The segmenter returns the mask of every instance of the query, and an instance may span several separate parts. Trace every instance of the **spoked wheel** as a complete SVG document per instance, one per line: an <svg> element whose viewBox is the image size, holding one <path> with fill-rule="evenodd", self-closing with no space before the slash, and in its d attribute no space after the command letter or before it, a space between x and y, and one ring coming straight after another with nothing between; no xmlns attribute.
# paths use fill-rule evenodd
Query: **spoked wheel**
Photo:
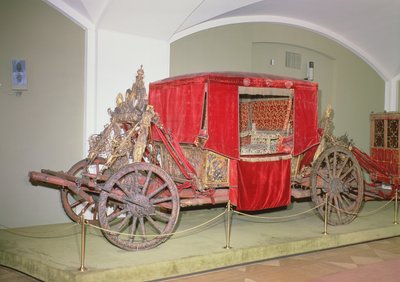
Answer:
<svg viewBox="0 0 400 282"><path fill-rule="evenodd" d="M95 198L95 202L91 204L84 199L67 188L63 188L61 191L61 198L63 207L67 215L75 222L79 222L83 213L85 220L92 224L97 224L98 220L98 211L97 204L98 192L94 191L90 194ZM85 173L95 174L99 174L103 165L105 164L105 159L101 158L96 158L91 164L88 159L84 159L78 162L69 169L67 173L77 177L81 177Z"/></svg>
<svg viewBox="0 0 400 282"><path fill-rule="evenodd" d="M179 194L175 184L169 175L159 167L153 164L147 163L133 163L122 168L112 175L109 180L105 183L104 190L100 193L99 206L99 219L100 225L103 229L104 236L113 244L125 250L141 250L153 248L167 240L174 229L178 218L180 207L179 198ZM111 230L112 232L104 230Z"/></svg>
<svg viewBox="0 0 400 282"><path fill-rule="evenodd" d="M362 202L364 190L364 182L361 168L353 154L346 148L339 146L333 146L321 154L315 162L311 176L311 194L313 202L317 205L324 204L326 196L328 203L327 208L328 224L333 225L347 224L356 218L357 214L360 209ZM321 205L318 210L323 219L325 219L325 205Z"/></svg>

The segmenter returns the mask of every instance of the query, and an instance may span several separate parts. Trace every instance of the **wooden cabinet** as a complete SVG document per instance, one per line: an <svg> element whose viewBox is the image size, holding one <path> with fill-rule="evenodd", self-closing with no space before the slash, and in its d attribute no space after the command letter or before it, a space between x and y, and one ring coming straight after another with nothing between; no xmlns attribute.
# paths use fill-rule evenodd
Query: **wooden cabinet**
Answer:
<svg viewBox="0 0 400 282"><path fill-rule="evenodd" d="M387 171L394 177L399 177L400 173L399 154L400 156L399 143L399 138L400 112L386 112L384 113L373 113L370 115L371 127L370 154L372 159L376 161L379 165Z"/></svg>

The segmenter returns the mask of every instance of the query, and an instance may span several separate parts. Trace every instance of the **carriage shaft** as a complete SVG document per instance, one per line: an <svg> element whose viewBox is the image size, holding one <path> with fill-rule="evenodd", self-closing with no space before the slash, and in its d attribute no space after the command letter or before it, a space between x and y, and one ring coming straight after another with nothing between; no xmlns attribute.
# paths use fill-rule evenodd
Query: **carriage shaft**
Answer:
<svg viewBox="0 0 400 282"><path fill-rule="evenodd" d="M84 199L90 203L94 203L93 197L87 193L82 189L78 189L78 187L77 183L70 180L68 180L59 176L46 173L34 172L30 172L29 175L30 180L33 181L51 184L59 186L64 187L70 190L74 193L80 196ZM87 181L87 183L81 183L88 187L92 188L95 186L93 182L94 181ZM57 174L62 175L60 174L67 175L64 173L60 173L54 172L52 173ZM50 172L52 171L48 171L46 172Z"/></svg>

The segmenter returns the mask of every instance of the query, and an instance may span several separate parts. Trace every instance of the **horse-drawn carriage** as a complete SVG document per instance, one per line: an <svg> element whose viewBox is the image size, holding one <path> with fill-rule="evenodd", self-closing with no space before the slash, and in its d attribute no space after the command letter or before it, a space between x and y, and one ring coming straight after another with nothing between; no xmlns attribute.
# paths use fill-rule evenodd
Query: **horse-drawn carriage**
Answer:
<svg viewBox="0 0 400 282"><path fill-rule="evenodd" d="M127 250L138 250L152 248L167 240L176 227L181 207L229 203L243 211L260 210L290 205L291 198L310 197L319 206L318 211L324 218L326 206L320 204L326 199L328 203L328 224L346 224L355 218L365 196L364 187L363 169L376 176L369 185L368 197L388 198L397 190L398 175L394 176L377 162L344 140L333 136L332 111L328 109L319 129L317 99L318 85L312 82L263 74L247 73L204 73L174 77L150 84L148 100L143 81L143 70L139 69L133 88L117 96L117 105L113 111L109 110L110 122L100 134L91 137L88 157L74 165L66 172L45 171L30 173L31 181L60 185L63 207L70 218L78 222L83 213L90 222L98 224L104 229L103 234L114 245ZM385 140L386 136L380 135L381 126L376 125L375 135ZM380 182L384 182L390 191L380 189ZM380 140L372 143L379 150Z"/></svg>

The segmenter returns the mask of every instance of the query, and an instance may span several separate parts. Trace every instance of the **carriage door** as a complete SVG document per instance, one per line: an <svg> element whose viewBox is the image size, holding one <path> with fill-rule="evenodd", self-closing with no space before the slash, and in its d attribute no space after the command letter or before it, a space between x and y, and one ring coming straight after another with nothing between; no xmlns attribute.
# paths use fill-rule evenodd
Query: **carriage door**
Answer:
<svg viewBox="0 0 400 282"><path fill-rule="evenodd" d="M237 207L241 210L258 210L283 206L287 206L290 202L291 155L293 148L293 89L243 87L239 87L239 127L240 149L240 159L238 165L238 194Z"/></svg>

